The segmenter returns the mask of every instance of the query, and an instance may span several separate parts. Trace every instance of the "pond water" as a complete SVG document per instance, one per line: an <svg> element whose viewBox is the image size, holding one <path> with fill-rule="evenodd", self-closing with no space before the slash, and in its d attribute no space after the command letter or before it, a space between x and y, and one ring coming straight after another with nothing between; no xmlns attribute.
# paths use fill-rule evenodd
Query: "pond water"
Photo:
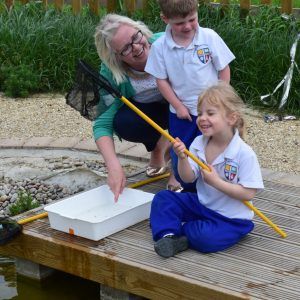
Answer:
<svg viewBox="0 0 300 300"><path fill-rule="evenodd" d="M61 272L57 271L51 276L41 282L17 275L14 260L9 258L0 257L0 299L3 300L55 300L95 300L100 298L100 285L97 283Z"/></svg>

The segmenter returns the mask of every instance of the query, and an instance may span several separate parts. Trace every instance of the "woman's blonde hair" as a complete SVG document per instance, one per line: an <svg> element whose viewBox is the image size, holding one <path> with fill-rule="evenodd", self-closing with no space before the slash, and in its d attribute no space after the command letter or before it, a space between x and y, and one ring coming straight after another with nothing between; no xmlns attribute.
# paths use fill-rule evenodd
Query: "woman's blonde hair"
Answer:
<svg viewBox="0 0 300 300"><path fill-rule="evenodd" d="M218 84L212 86L207 89L199 96L198 101L197 109L199 114L200 107L205 100L208 104L219 107L224 110L225 114L236 114L236 121L233 127L238 129L240 137L244 138L245 124L242 111L245 106L243 101L234 89L234 88L227 83L223 81L219 81Z"/></svg>
<svg viewBox="0 0 300 300"><path fill-rule="evenodd" d="M125 16L114 14L108 14L102 18L100 22L96 28L96 31L94 35L97 51L100 58L106 65L111 71L117 84L119 84L124 81L128 72L128 66L123 62L119 59L115 52L111 47L110 43L120 26L127 25L141 31L147 40L152 36L152 33L147 26L143 23L139 21L135 21Z"/></svg>

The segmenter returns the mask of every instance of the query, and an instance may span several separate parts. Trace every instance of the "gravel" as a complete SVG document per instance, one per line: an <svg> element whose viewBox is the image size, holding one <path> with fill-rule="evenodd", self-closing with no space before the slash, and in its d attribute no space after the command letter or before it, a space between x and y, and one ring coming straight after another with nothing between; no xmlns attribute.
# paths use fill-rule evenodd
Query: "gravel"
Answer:
<svg viewBox="0 0 300 300"><path fill-rule="evenodd" d="M26 195L31 195L32 199L40 205L47 204L55 200L61 199L76 193L79 191L73 191L63 186L56 184L48 184L40 180L33 180L29 178L24 178L23 180L17 181L10 178L3 178L0 183L0 216L9 216L10 212L9 207L13 204L20 198L21 194Z"/></svg>
<svg viewBox="0 0 300 300"><path fill-rule="evenodd" d="M78 112L65 104L64 96L59 94L39 94L26 99L16 99L8 98L0 94L0 138L13 138L50 137L78 137L82 139L92 138L92 123L80 116ZM257 154L261 167L282 172L300 174L300 132L299 128L300 120L279 121L270 123L263 121L264 113L246 107L245 111L246 129L246 141L254 150ZM71 190L64 186L26 178L22 180L15 180L11 178L3 177L0 181L0 216L10 216L9 206L17 201L20 191L27 192L41 205L63 198L81 191ZM105 177L106 171L103 162L92 162L59 158L49 160L47 165L50 170L78 168L84 167L102 173ZM135 171L135 167L127 166Z"/></svg>
<svg viewBox="0 0 300 300"><path fill-rule="evenodd" d="M65 104L64 96L59 94L40 94L34 95L27 99L16 99L8 98L0 94L0 138L24 138L48 136L57 138L62 137L69 137L92 138L92 126L91 122L81 117L79 113ZM279 122L266 123L263 118L265 113L248 108L245 111L245 115L247 131L245 139L248 144L252 147L257 154L261 167L271 169L275 171L300 174L300 120L278 121Z"/></svg>
<svg viewBox="0 0 300 300"><path fill-rule="evenodd" d="M69 137L92 138L92 125L90 121L80 116L80 114L69 106L65 104L64 96L57 94L41 94L35 95L30 98L20 99L9 98L0 93L0 126L1 130L0 134L0 138L14 137L19 138L41 137L46 136L58 138L61 137Z"/></svg>
<svg viewBox="0 0 300 300"><path fill-rule="evenodd" d="M90 157L73 157L62 153L58 156L53 155L50 157L46 157L41 154L38 156L31 156L21 151L18 156L8 157L7 151L3 151L4 155L1 157L0 176L0 217L4 217L11 216L11 209L12 205L20 201L21 198L26 199L26 195L31 197L32 200L40 206L48 204L53 201L62 199L75 194L98 186L100 177L107 177L107 171L104 162L99 159L96 160ZM123 161L123 165L127 175L134 174L142 170L138 165ZM11 170L17 165L19 173L13 176ZM94 173L99 178L95 181ZM7 174L4 170L8 170Z"/></svg>

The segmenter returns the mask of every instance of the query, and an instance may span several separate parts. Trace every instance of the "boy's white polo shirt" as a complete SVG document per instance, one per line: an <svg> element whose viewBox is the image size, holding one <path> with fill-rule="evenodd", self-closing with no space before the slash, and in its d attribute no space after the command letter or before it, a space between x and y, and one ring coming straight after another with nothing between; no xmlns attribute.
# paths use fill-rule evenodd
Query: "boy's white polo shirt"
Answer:
<svg viewBox="0 0 300 300"><path fill-rule="evenodd" d="M186 48L175 43L172 37L170 25L166 29L166 34L158 39L152 44L146 66L144 70L159 79L168 79L174 91L177 96L189 110L192 115L197 115L197 103L199 95L208 87L218 82L218 72L225 68L235 57L220 36L216 32L211 29L198 26L198 29L191 44ZM171 112L175 113L175 109L170 106Z"/></svg>
<svg viewBox="0 0 300 300"><path fill-rule="evenodd" d="M237 130L230 143L223 153L218 156L212 164L216 171L223 180L235 184L239 184L247 188L251 188L260 189L264 188L261 172L256 155L249 145L246 144L240 137ZM197 179L196 185L198 198L200 202L208 208L213 210L229 218L252 219L254 215L253 211L251 210L239 200L231 198L213 187L205 183L202 178L199 165L189 158L189 162L194 172ZM190 147L190 151L201 160L206 163L205 152L205 148L209 139L203 136L197 136Z"/></svg>

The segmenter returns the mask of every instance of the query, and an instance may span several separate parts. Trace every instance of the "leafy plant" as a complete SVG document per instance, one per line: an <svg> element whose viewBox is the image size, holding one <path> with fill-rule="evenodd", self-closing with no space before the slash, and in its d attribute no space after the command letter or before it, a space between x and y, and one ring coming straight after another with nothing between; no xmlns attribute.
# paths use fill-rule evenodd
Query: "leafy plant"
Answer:
<svg viewBox="0 0 300 300"><path fill-rule="evenodd" d="M79 58L84 59L99 67L100 62L94 44L93 36L99 17L92 16L85 9L80 15L74 16L71 11L66 8L63 12L59 12L52 8L44 10L40 3L31 2L25 5L17 6L10 10L0 13L0 61L2 65L10 67L12 66L19 67L19 65L32 66L32 71L39 76L38 86L35 85L35 92L59 91L64 92L71 86L75 70L76 63Z"/></svg>
<svg viewBox="0 0 300 300"><path fill-rule="evenodd" d="M70 5L65 6L62 12L56 11L53 5L49 5L48 9L44 10L41 2L35 2L31 1L25 5L16 4L13 9L0 11L0 77L0 91L7 90L6 94L13 94L14 89L18 88L27 72L18 72L19 66L26 66L34 76L28 80L35 82L30 85L25 81L26 87L17 92L21 95L26 89L29 93L55 91L66 92L72 84L75 73L76 62L80 58L86 60L98 69L100 64L100 60L97 54L93 36L100 18L106 11L102 9L99 17L92 16L86 8L79 15L73 16ZM259 6L246 17L240 19L240 11L238 5L230 5L226 10L201 2L198 12L200 26L214 29L223 39L237 58L230 64L231 72L231 82L245 101L254 106L265 107L260 100L260 96L271 93L284 76L290 65L290 50L296 36L300 30L300 21L291 17L282 17L279 7L269 6ZM165 31L165 26L160 17L160 10L156 0L149 0L147 13L137 10L130 16L137 20L142 20L154 32ZM291 88L285 110L289 113L300 115L299 103L300 95L300 74L295 67ZM282 93L282 87L274 96L273 110L278 108ZM300 59L299 42L295 60L299 66ZM118 13L127 14L121 6L121 0L118 7ZM10 72L3 72L3 67L10 68ZM8 80L5 85L11 88L5 88L4 80ZM14 77L8 79L9 73ZM37 75L38 83L35 80Z"/></svg>
<svg viewBox="0 0 300 300"><path fill-rule="evenodd" d="M15 203L10 205L9 208L10 214L13 216L24 212L35 208L40 206L38 205L40 205L37 200L33 199L32 195L28 192L20 191L18 193L18 197Z"/></svg>
<svg viewBox="0 0 300 300"><path fill-rule="evenodd" d="M39 76L32 69L32 67L25 65L21 65L17 66L3 67L1 69L2 77L1 81L2 81L1 85L4 92L6 96L13 97L26 97L32 92L37 91L39 84Z"/></svg>

